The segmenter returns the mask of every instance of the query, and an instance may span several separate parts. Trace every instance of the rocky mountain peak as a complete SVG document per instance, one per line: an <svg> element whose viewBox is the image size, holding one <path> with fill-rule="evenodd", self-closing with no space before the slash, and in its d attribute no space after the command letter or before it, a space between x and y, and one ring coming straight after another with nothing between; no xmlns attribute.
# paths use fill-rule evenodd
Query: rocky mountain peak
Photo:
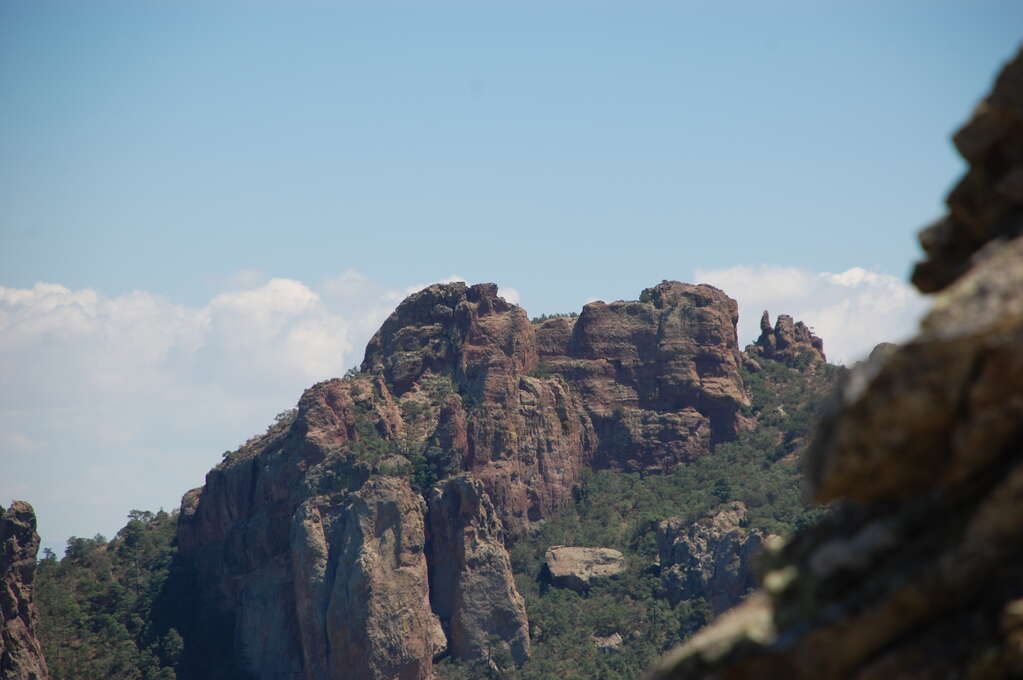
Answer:
<svg viewBox="0 0 1023 680"><path fill-rule="evenodd" d="M761 334L755 343L747 348L748 353L766 357L792 365L802 361L826 361L823 349L823 340L815 335L810 328L801 321L794 321L790 315L779 314L773 327L771 324L769 312L764 310L760 323Z"/></svg>
<svg viewBox="0 0 1023 680"><path fill-rule="evenodd" d="M459 661L484 663L501 656L521 664L530 654L531 644L524 602L513 579L507 547L570 504L588 469L670 471L711 453L715 445L738 435L741 408L750 403L739 369L736 302L714 286L665 281L642 292L638 300L589 303L576 318L559 317L532 324L524 310L501 297L496 284L437 283L407 297L384 322L367 346L360 372L314 385L303 394L292 419L280 420L209 472L204 489L185 495L178 532L180 558L199 586L187 672L201 678L210 659L238 664L258 677L395 677L396 662L414 678L429 678L433 656L444 651ZM388 621L420 632L399 644L388 643ZM202 634L204 621L224 620L232 640ZM360 621L357 627L329 623L344 611Z"/></svg>
<svg viewBox="0 0 1023 680"><path fill-rule="evenodd" d="M720 613L737 603L755 583L752 561L766 539L762 532L744 529L748 514L747 506L738 500L718 506L696 521L689 524L676 516L658 523L657 536L662 579L670 599L675 602L702 595L706 597L714 613Z"/></svg>
<svg viewBox="0 0 1023 680"><path fill-rule="evenodd" d="M497 284L485 283L469 286L462 282L435 284L406 298L386 320L367 345L362 371L383 374L394 394L401 397L426 372L450 376L463 383L482 383L489 369L498 367L518 373L527 372L535 366L537 357L535 333L524 310L499 296Z"/></svg>

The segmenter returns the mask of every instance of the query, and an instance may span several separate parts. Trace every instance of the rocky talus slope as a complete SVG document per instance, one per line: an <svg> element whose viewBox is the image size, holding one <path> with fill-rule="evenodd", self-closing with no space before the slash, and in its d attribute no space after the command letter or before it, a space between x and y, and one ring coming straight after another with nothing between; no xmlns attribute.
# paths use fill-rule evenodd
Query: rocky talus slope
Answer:
<svg viewBox="0 0 1023 680"><path fill-rule="evenodd" d="M302 396L296 412L231 454L183 499L178 535L177 573L191 584L194 599L181 672L193 678L227 677L232 667L258 678L428 678L439 654L473 662L508 654L519 663L531 653L524 605L511 574L506 545L567 505L587 469L668 471L709 453L715 444L733 439L749 423L739 411L749 405L736 338L737 303L712 286L665 282L644 291L636 302L589 303L577 317L531 322L523 310L499 297L496 285L434 285L404 300L370 341L359 373L315 385Z"/></svg>
<svg viewBox="0 0 1023 680"><path fill-rule="evenodd" d="M668 656L653 673L654 678L1023 678L1023 236L1023 52L1002 70L993 91L954 140L971 167L948 197L949 215L920 235L928 259L917 267L912 279L922 291L938 293L918 335L902 346L882 349L853 371L840 391L833 413L824 420L807 460L809 494L818 502L838 502L838 510L826 521L768 552L762 589Z"/></svg>
<svg viewBox="0 0 1023 680"><path fill-rule="evenodd" d="M0 676L5 680L47 680L49 676L41 645L36 635L38 616L33 596L36 561L40 540L36 530L36 518L32 506L22 501L15 501L0 517Z"/></svg>

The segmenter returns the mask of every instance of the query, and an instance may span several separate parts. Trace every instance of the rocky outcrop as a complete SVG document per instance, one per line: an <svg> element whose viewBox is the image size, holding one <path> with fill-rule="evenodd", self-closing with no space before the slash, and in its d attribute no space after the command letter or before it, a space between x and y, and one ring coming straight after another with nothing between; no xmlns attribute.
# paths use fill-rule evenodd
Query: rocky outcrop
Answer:
<svg viewBox="0 0 1023 680"><path fill-rule="evenodd" d="M720 506L695 522L689 524L680 518L670 518L659 523L657 531L661 576L669 598L673 603L697 597L704 597L716 615L736 604L756 583L751 559L761 549L765 538L761 532L743 528L747 515L747 507L741 502L735 501Z"/></svg>
<svg viewBox="0 0 1023 680"><path fill-rule="evenodd" d="M0 517L0 675L6 680L47 680L49 676L41 645L36 633L38 615L33 596L36 561L40 540L36 530L36 517L31 504L16 500Z"/></svg>
<svg viewBox="0 0 1023 680"><path fill-rule="evenodd" d="M501 522L481 482L466 473L449 479L433 488L429 498L431 598L434 608L449 632L452 653L458 658L470 660L490 660L494 654L493 642L507 647L516 663L522 663L530 654L529 630L524 601L516 588L508 555L505 549Z"/></svg>
<svg viewBox="0 0 1023 680"><path fill-rule="evenodd" d="M592 636L592 640L595 646L599 649L606 652L612 652L617 650L622 646L624 639L620 633L615 632L607 636Z"/></svg>
<svg viewBox="0 0 1023 680"><path fill-rule="evenodd" d="M740 426L739 409L748 403L739 371L736 302L712 286L664 282L643 292L638 301L588 304L580 315L531 323L523 310L500 297L496 285L436 284L410 296L398 306L369 343L359 373L315 385L303 394L294 417L283 418L210 471L203 488L185 495L178 524L179 572L195 584L194 619L180 627L190 632L182 668L189 677L210 678L232 663L258 678L424 678L429 676L432 656L445 649L458 659L487 660L501 645L519 662L530 654L524 606L512 579L505 545L568 504L588 468L666 471L710 452L714 443L733 437ZM390 615L408 637L400 644L387 636L382 622ZM358 627L341 627L341 609L351 612ZM383 528L396 538L369 537Z"/></svg>
<svg viewBox="0 0 1023 680"><path fill-rule="evenodd" d="M444 648L443 633L430 607L425 549L425 502L409 485L410 463L384 444L388 439L401 439L403 423L398 405L379 378L361 377L318 384L303 394L294 422L281 422L234 453L207 475L205 486L184 496L178 529L179 567L196 585L195 618L182 628L188 632L183 672L189 677L217 677L216 667L234 665L257 678L430 678L432 656Z"/></svg>
<svg viewBox="0 0 1023 680"><path fill-rule="evenodd" d="M382 377L389 391L404 404L437 402L436 385L442 381L450 392L435 412L425 408L412 424L428 443L447 453L461 469L472 472L483 483L507 530L515 534L523 533L531 522L548 516L567 501L596 448L596 436L577 393L558 377L530 377L537 364L536 334L524 310L499 298L495 284L451 284L431 286L403 301L368 344L362 371Z"/></svg>
<svg viewBox="0 0 1023 680"><path fill-rule="evenodd" d="M430 607L425 547L424 502L403 480L380 476L367 482L361 489L334 501L318 497L306 501L296 514L292 534L294 581L307 677L348 678L355 680L382 680L386 678L425 680L432 677L432 658L446 647L440 624Z"/></svg>
<svg viewBox="0 0 1023 680"><path fill-rule="evenodd" d="M1023 676L1023 322L1023 237L1006 240L1020 231L1022 201L1011 192L1023 153L1020 123L1023 107L1023 52L1001 73L994 91L955 140L971 168L949 198L950 216L921 236L929 259L917 268L913 280L924 291L941 289L917 336L901 346L886 348L853 370L820 428L806 465L810 494L819 502L840 501L840 506L824 523L769 551L762 589L668 657L654 675L659 678L890 678L998 678Z"/></svg>
<svg viewBox="0 0 1023 680"><path fill-rule="evenodd" d="M812 332L802 321L794 322L791 316L782 314L777 317L775 325L771 326L769 313L765 309L760 322L761 334L755 343L747 348L747 353L756 356L761 356L791 365L797 365L801 363L826 360L823 348L823 341Z"/></svg>
<svg viewBox="0 0 1023 680"><path fill-rule="evenodd" d="M740 360L735 328L739 316L736 302L713 286L665 282L643 291L638 302L588 303L576 320L562 318L546 321L537 328L540 364L548 371L562 376L581 397L600 438L598 455L603 465L628 469L669 469L708 452L713 442L733 438L739 426L738 410L749 403L739 372Z"/></svg>
<svg viewBox="0 0 1023 680"><path fill-rule="evenodd" d="M587 591L593 583L615 576L625 571L627 567L623 554L617 550L600 547L581 547L553 546L545 552L545 569L552 585L582 592Z"/></svg>

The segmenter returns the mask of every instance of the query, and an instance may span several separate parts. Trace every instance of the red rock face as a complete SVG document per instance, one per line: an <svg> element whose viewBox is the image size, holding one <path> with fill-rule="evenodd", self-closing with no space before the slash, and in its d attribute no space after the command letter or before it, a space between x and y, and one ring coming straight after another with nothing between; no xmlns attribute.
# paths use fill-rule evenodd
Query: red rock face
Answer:
<svg viewBox="0 0 1023 680"><path fill-rule="evenodd" d="M449 632L452 653L459 658L485 661L494 655L494 640L507 648L517 663L525 661L530 652L529 630L524 601L516 589L509 557L503 543L503 527L482 484L469 474L456 476L432 488L429 499L431 602Z"/></svg>
<svg viewBox="0 0 1023 680"><path fill-rule="evenodd" d="M40 539L36 531L36 520L32 506L22 501L15 501L0 519L0 676L6 680L47 680L49 676L41 645L36 635L38 615L33 598L33 585Z"/></svg>
<svg viewBox="0 0 1023 680"><path fill-rule="evenodd" d="M485 658L494 635L521 662L530 651L524 608L511 578L504 544L569 502L587 468L666 470L710 452L714 442L734 437L740 407L748 402L738 370L737 304L714 287L666 282L643 292L640 301L589 304L576 321L560 318L533 325L522 309L499 297L496 285L434 284L402 302L369 343L360 375L316 384L302 396L293 422L279 422L208 473L205 486L184 497L179 532L180 557L198 585L196 631L215 624L229 637L210 630L208 648L199 647L190 677L208 677L211 660L237 664L258 678L429 678L432 655L448 647L457 658ZM439 552L425 546L423 494L431 499L429 521ZM404 631L401 644L387 633L388 622ZM437 489L411 487L449 478ZM430 597L426 573L439 590ZM436 614L448 625L446 640Z"/></svg>
<svg viewBox="0 0 1023 680"><path fill-rule="evenodd" d="M812 332L802 321L794 322L791 316L783 314L778 316L774 328L771 327L769 313L765 310L760 322L761 334L755 344L747 347L749 354L761 356L793 365L803 361L826 361L823 349L823 341Z"/></svg>
<svg viewBox="0 0 1023 680"><path fill-rule="evenodd" d="M712 286L665 282L642 292L639 302L590 303L570 328L566 318L546 321L537 331L541 365L562 376L585 403L586 412L598 434L598 464L626 469L670 469L709 451L713 442L733 438L739 425L738 409L749 402L739 373L740 358L735 331L738 315L736 302Z"/></svg>

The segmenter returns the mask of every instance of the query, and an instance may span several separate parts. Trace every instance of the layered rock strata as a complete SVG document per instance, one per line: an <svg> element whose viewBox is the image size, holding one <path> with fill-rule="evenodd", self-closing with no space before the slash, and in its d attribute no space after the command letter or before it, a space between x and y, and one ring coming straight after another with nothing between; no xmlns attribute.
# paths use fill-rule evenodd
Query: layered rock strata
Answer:
<svg viewBox="0 0 1023 680"><path fill-rule="evenodd" d="M36 519L32 505L22 501L15 501L0 517L0 676L6 680L47 680L49 676L41 644L36 634L38 615L33 597L36 562L40 540L36 530Z"/></svg>
<svg viewBox="0 0 1023 680"><path fill-rule="evenodd" d="M589 418L598 435L598 464L632 470L666 470L706 453L714 442L733 438L740 426L739 409L749 403L739 372L741 361L735 330L739 312L736 302L712 286L665 282L644 291L637 302L589 303L576 319L559 318L543 322L536 330L540 366L547 372L560 375L580 394Z"/></svg>
<svg viewBox="0 0 1023 680"><path fill-rule="evenodd" d="M929 259L917 268L913 279L924 292L941 289L917 336L901 346L884 348L851 372L811 449L807 467L809 493L819 502L840 501L840 508L825 522L769 552L763 588L667 658L653 675L658 678L947 678L1023 678L1023 237L1010 238L1023 227L1023 197L1011 190L1023 158L1023 52L999 75L994 91L955 139L971 169L949 197L950 215L921 236Z"/></svg>
<svg viewBox="0 0 1023 680"><path fill-rule="evenodd" d="M741 502L735 501L719 506L695 522L687 523L681 518L670 518L659 523L657 531L661 576L669 598L673 603L697 597L705 597L714 613L718 614L738 603L755 584L753 557L762 548L765 538L761 531L742 528L747 516L747 507Z"/></svg>

